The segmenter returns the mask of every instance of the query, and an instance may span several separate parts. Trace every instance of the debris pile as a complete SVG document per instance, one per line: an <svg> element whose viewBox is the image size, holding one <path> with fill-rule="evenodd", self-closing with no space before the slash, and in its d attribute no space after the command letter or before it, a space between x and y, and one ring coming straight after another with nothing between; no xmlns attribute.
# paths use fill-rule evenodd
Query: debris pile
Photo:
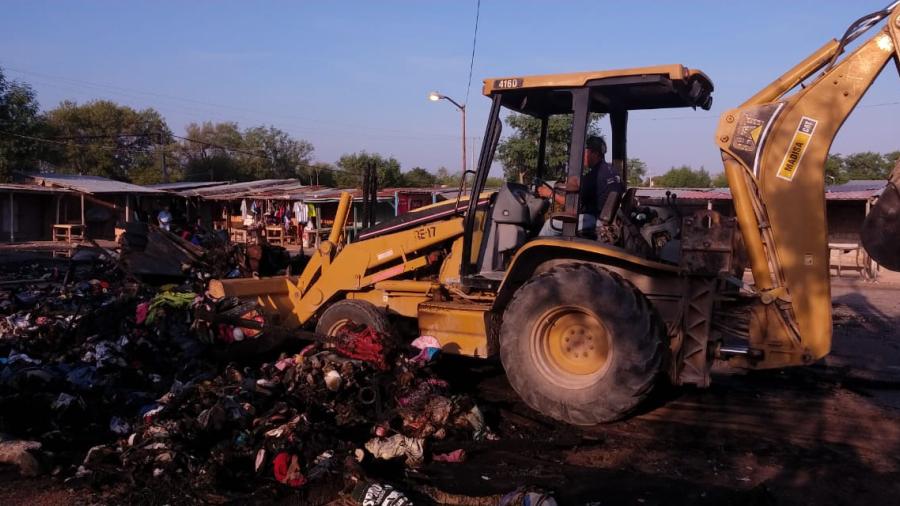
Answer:
<svg viewBox="0 0 900 506"><path fill-rule="evenodd" d="M452 466L466 461L471 442L496 440L479 405L469 396L457 393L433 369L440 355L437 341L425 335L406 345L366 328L346 328L334 338L299 334L275 352L227 354L229 348L247 344L260 330L235 327L198 331L192 315L210 302L202 296L205 267L197 264L185 268L187 282L153 287L139 282L112 257L66 267L37 263L0 271L0 464L16 465L24 476L47 473L97 494L100 502L131 502L149 494L165 502L264 501L294 493L307 504L324 504L338 497L367 504L411 504L418 492L406 489L418 470L433 463ZM243 319L259 316L236 304Z"/></svg>

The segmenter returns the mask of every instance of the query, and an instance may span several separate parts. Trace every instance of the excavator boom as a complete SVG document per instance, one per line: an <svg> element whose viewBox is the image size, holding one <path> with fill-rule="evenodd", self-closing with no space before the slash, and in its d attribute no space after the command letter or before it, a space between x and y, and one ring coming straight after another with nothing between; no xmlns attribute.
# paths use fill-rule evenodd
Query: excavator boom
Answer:
<svg viewBox="0 0 900 506"><path fill-rule="evenodd" d="M824 165L835 135L890 59L897 61L900 38L900 1L855 22L840 41L831 41L737 108L722 114L716 135L756 285L765 308L755 316L756 330L751 332L751 347L765 351L764 360L755 367L774 367L814 361L830 352L832 323L824 187ZM900 197L892 184L869 222L866 244L875 258L889 267L899 266L896 244L900 234L900 223L897 219ZM841 59L845 46L887 17L888 24Z"/></svg>

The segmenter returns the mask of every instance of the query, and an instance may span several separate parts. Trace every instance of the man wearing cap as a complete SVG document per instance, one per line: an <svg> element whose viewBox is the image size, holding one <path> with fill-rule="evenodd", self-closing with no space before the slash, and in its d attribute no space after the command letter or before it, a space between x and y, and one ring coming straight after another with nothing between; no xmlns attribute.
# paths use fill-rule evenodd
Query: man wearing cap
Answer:
<svg viewBox="0 0 900 506"><path fill-rule="evenodd" d="M589 167L589 171L582 177L579 197L580 207L578 219L578 233L593 235L596 227L597 219L607 199L612 192L617 192L620 196L624 192L625 186L622 182L621 178L605 160L606 148L605 140L599 136L591 136L586 140L584 155L584 166ZM562 234L562 223L558 220L548 220L544 225L539 235L544 236L557 236ZM538 190L539 196L549 198L553 192L545 186L540 186ZM564 205L565 199L565 194L556 194L555 199L558 204Z"/></svg>

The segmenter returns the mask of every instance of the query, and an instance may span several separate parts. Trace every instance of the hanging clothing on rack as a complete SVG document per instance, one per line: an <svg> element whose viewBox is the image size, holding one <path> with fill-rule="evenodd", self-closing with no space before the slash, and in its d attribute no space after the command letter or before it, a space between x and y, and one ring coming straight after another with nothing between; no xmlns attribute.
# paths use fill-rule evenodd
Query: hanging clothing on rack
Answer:
<svg viewBox="0 0 900 506"><path fill-rule="evenodd" d="M248 212L247 200L243 199L240 206L241 214L242 219L245 220L247 216Z"/></svg>
<svg viewBox="0 0 900 506"><path fill-rule="evenodd" d="M309 214L308 209L305 203L301 201L295 201L293 205L293 209L294 217L300 225L304 225L308 222Z"/></svg>

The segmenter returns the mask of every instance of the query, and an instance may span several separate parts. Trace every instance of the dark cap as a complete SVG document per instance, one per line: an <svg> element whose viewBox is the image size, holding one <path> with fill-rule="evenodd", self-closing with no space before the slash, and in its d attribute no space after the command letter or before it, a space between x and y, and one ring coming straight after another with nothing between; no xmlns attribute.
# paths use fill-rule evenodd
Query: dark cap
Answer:
<svg viewBox="0 0 900 506"><path fill-rule="evenodd" d="M596 152L605 154L607 150L606 142L602 136L589 136L586 140L585 144L585 148Z"/></svg>

